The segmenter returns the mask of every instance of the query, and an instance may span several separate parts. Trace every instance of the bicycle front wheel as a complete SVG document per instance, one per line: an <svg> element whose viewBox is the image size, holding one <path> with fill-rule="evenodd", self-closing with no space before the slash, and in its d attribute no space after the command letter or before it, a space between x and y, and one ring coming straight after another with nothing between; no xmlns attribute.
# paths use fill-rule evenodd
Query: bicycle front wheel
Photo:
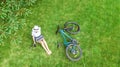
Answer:
<svg viewBox="0 0 120 67"><path fill-rule="evenodd" d="M66 22L64 25L64 27L65 31L66 31L71 34L76 34L80 31L80 27L78 23L74 22Z"/></svg>

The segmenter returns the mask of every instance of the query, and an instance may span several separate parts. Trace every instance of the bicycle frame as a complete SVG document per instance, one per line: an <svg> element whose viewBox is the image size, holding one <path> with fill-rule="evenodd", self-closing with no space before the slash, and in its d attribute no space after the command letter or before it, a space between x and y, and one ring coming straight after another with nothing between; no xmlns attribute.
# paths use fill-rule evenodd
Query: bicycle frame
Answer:
<svg viewBox="0 0 120 67"><path fill-rule="evenodd" d="M65 33L63 29L60 29L59 31L64 40L64 45L67 47L71 42L68 42L66 38L70 39L72 41L74 39L72 38L68 35Z"/></svg>

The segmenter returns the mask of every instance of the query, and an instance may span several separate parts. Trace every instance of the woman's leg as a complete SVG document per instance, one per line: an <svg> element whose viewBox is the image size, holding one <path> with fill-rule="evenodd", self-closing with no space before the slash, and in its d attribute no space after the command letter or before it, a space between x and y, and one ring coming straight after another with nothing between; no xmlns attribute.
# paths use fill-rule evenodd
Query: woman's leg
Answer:
<svg viewBox="0 0 120 67"><path fill-rule="evenodd" d="M44 41L39 41L39 44L40 42L42 46L49 55L49 52L46 48L43 42Z"/></svg>
<svg viewBox="0 0 120 67"><path fill-rule="evenodd" d="M43 37L43 42L46 48L49 52L51 52L50 49L49 49L47 44L44 38Z"/></svg>

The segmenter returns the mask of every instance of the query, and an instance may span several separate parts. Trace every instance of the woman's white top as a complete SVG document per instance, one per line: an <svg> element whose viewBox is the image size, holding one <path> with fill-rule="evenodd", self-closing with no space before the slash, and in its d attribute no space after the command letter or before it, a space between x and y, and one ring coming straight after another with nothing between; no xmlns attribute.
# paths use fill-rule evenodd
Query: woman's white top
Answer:
<svg viewBox="0 0 120 67"><path fill-rule="evenodd" d="M35 32L36 30L35 31L33 27L32 31L32 35L33 37L37 37L41 35L41 28L39 26L39 30L38 28L37 32Z"/></svg>

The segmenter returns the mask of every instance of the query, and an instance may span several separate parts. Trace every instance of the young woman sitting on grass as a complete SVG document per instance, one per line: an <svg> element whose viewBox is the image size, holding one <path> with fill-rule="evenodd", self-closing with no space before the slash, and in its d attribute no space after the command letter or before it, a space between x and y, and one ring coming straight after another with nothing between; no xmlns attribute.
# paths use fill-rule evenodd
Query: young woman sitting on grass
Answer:
<svg viewBox="0 0 120 67"><path fill-rule="evenodd" d="M44 38L41 34L41 27L40 27L36 25L35 25L32 30L32 35L34 43L34 47L36 47L36 42L40 43L47 53L49 55L52 53L51 50L49 50L48 46Z"/></svg>

